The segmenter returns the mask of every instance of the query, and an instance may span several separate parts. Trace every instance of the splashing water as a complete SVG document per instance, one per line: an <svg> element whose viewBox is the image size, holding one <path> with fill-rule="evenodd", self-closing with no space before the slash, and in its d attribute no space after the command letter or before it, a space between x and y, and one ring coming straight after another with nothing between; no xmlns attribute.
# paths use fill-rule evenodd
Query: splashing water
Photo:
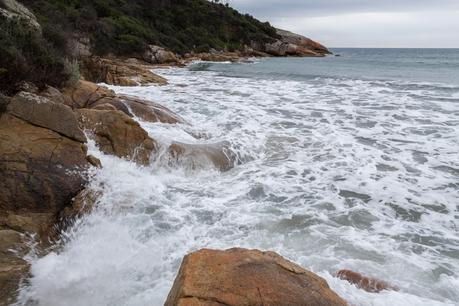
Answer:
<svg viewBox="0 0 459 306"><path fill-rule="evenodd" d="M172 109L190 122L192 126L140 123L164 147L173 140L191 143L229 141L241 157L241 164L223 173L209 167L201 169L170 165L161 153L149 167L140 167L131 162L102 154L91 141L88 152L101 159L104 168L96 170L89 185L103 194L94 212L84 218L67 233L68 239L63 248L33 262L31 284L22 290L18 305L163 305L183 256L189 252L205 247L222 249L236 246L273 250L324 277L339 295L356 305L455 305L459 299L459 240L458 236L459 170L459 87L422 82L402 82L323 76L300 78L233 75L238 70L269 69L277 60L266 60L259 63L240 65L213 64L185 69L165 69L157 71L169 80L170 85L159 87L111 87L118 92L156 101ZM332 274L343 267L388 281L401 289L377 294L365 292L344 281L334 278ZM209 139L194 139L189 132L206 133Z"/></svg>

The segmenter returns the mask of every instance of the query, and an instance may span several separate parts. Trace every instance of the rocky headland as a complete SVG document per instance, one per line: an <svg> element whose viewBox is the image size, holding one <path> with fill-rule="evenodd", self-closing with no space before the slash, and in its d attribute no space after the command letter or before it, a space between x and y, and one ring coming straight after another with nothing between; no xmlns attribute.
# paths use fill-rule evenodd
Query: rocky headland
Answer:
<svg viewBox="0 0 459 306"><path fill-rule="evenodd" d="M84 33L74 32L64 44L71 47L74 61L78 63L78 74L70 73L63 82L43 76L38 82L36 76L17 79L10 67L1 69L3 79L0 100L0 305L8 305L14 301L21 283L27 283L29 264L23 257L32 249L40 256L58 247L59 234L75 219L89 213L97 201L98 194L87 187L91 177L87 169L104 166L98 159L86 153L88 138L95 142L102 152L130 160L142 166L147 166L160 148L158 142L142 128L136 119L167 124L188 124L180 115L157 103L119 94L97 83L125 86L139 86L153 83L159 86L167 84L167 80L152 71L157 66L183 66L192 61L240 61L252 57L283 56L309 56L320 57L330 53L323 45L297 34L276 29L270 39L253 40L235 50L209 48L204 52L197 50L179 53L165 47L149 44L142 50L123 55L111 53L98 54L93 39ZM255 250L232 249L226 251L202 250L186 256L165 305L346 305L345 301L330 289L325 280L274 253ZM178 163L183 160L198 167L201 159L208 161L223 172L233 168L239 159L226 143L200 145L177 142L173 138L167 151L171 162ZM11 27L19 21L28 34L41 42L44 29L35 15L25 5L13 0L0 0L1 25ZM342 271L337 275L371 292L394 288L383 282L374 282L360 275ZM37 63L24 62L23 65L37 65L38 69L45 69ZM61 62L53 62L58 69ZM56 70L47 70L50 75Z"/></svg>

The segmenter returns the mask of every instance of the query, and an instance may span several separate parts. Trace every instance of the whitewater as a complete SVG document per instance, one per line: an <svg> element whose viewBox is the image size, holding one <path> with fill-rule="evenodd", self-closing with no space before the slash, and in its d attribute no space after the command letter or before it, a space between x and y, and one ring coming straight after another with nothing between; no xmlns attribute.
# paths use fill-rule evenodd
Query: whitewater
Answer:
<svg viewBox="0 0 459 306"><path fill-rule="evenodd" d="M291 68L288 73L276 68L288 63L306 70L311 59L262 59L247 63L195 63L185 68L167 68L154 70L170 81L166 86L109 87L117 92L155 101L171 109L185 119L187 123L175 125L137 121L162 146L149 167L141 167L132 162L101 153L93 142L89 143L89 153L101 159L103 168L90 170L90 187L102 194L93 212L80 220L63 235L63 245L41 259L31 255L27 259L32 263L30 284L22 289L17 305L85 305L163 305L184 255L200 248L224 249L238 246L253 249L272 250L325 278L333 290L353 305L459 305L459 84L421 80L386 78L358 78L353 75L332 75L298 74ZM202 144L228 141L238 156L236 167L224 173L215 169L210 164L172 163L165 148L173 141ZM332 275L340 269L349 269L385 280L400 290L368 293Z"/></svg>

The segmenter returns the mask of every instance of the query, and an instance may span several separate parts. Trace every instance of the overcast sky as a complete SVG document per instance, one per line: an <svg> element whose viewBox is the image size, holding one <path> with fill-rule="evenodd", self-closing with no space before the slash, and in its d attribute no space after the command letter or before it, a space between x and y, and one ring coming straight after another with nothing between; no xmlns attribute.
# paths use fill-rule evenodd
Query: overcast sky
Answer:
<svg viewBox="0 0 459 306"><path fill-rule="evenodd" d="M263 21L269 21L272 25L298 33L319 41L330 47L452 47L459 48L459 0L229 0L230 5L243 13L248 13Z"/></svg>

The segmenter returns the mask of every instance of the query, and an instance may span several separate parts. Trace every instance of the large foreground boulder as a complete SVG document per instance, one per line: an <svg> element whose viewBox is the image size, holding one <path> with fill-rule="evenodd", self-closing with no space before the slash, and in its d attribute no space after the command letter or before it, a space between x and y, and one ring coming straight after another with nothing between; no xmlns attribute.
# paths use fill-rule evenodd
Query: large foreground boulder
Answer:
<svg viewBox="0 0 459 306"><path fill-rule="evenodd" d="M119 157L133 160L142 165L148 165L150 161L150 157L152 152L156 151L157 146L155 141L149 137L147 132L141 128L139 124L121 111L112 110L79 109L77 113L80 124L83 129L91 131L94 135L94 139L99 146L100 150L108 154L113 154Z"/></svg>
<svg viewBox="0 0 459 306"><path fill-rule="evenodd" d="M42 128L28 123L7 113L1 116L0 123L0 227L12 228L21 231L28 231L44 235L53 224L57 213L70 203L71 199L82 189L86 182L84 172L90 165L87 160L86 147L83 143L68 138L49 129Z"/></svg>
<svg viewBox="0 0 459 306"><path fill-rule="evenodd" d="M77 195L87 182L86 171L90 166L90 158L86 155L85 137L71 108L60 102L55 103L54 100L28 92L21 92L11 98L0 96L0 289L0 305L10 305L15 297L19 282L28 271L28 265L22 258L29 249L25 238L32 235L38 244L37 249L41 246L45 247L61 212L70 205L73 197ZM54 95L54 91L50 89L49 94Z"/></svg>
<svg viewBox="0 0 459 306"><path fill-rule="evenodd" d="M233 249L223 251L204 249L185 256L173 286L166 301L165 306L216 306L220 305L237 306L260 306L299 305L322 306L347 305L345 301L332 291L325 280L314 274L272 252L262 252L257 250Z"/></svg>
<svg viewBox="0 0 459 306"><path fill-rule="evenodd" d="M280 35L281 39L282 42L295 45L301 48L303 48L311 51L316 53L317 54L329 54L331 53L326 47L319 43L301 35L290 32L285 30L277 29L277 34Z"/></svg>

